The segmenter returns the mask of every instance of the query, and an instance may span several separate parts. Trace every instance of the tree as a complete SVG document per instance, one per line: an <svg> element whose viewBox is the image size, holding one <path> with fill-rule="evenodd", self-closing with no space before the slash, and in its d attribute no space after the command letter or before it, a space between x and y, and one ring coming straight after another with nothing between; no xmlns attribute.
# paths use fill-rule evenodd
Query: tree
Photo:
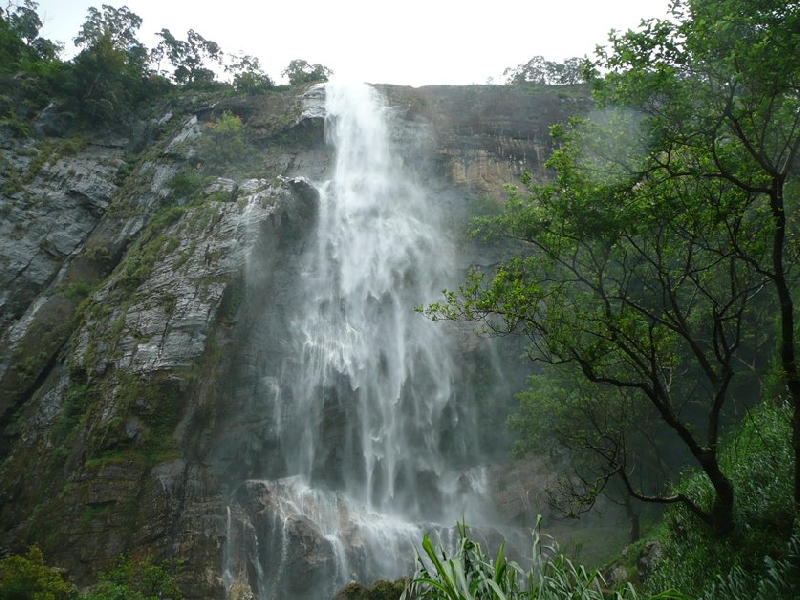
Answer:
<svg viewBox="0 0 800 600"><path fill-rule="evenodd" d="M31 0L24 0L21 4L9 4L6 9L4 19L2 9L0 9L0 66L0 70L7 71L21 67L25 63L40 61L53 61L61 50L61 45L39 37L39 32L43 24L37 12L38 4Z"/></svg>
<svg viewBox="0 0 800 600"><path fill-rule="evenodd" d="M547 61L543 56L534 56L529 62L520 64L514 68L509 67L504 70L505 83L515 85L529 83L548 85L566 85L582 83L584 81L583 70L586 60L575 57L567 59L562 63Z"/></svg>
<svg viewBox="0 0 800 600"><path fill-rule="evenodd" d="M25 44L18 31L13 28L6 14L6 18L0 11L0 73L12 72L19 67L20 62L24 56L25 50Z"/></svg>
<svg viewBox="0 0 800 600"><path fill-rule="evenodd" d="M9 5L7 8L8 20L10 27L15 30L26 44L30 46L37 37L40 30L43 24L37 12L38 4L30 0L24 0L22 5Z"/></svg>
<svg viewBox="0 0 800 600"><path fill-rule="evenodd" d="M623 506L630 523L630 542L638 541L640 533L640 516L638 508L617 474L617 469L636 476L637 487L652 495L658 492L669 479L669 454L663 451L661 440L663 426L646 410L636 393L625 389L597 386L582 378L580 372L563 367L530 377L527 389L517 394L519 409L508 417L508 427L520 433L512 448L512 453L519 458L532 454L553 459L551 469L559 476L546 490L551 509L567 517L576 518L594 508L602 495Z"/></svg>
<svg viewBox="0 0 800 600"><path fill-rule="evenodd" d="M709 507L681 494L649 494L636 487L624 462L612 454L607 469L620 477L629 493L642 501L682 503L721 536L732 531L734 489L716 457L723 412L731 396L733 378L741 379L762 347L764 323L759 314L773 291L779 308L778 352L789 395L797 408L797 368L794 358L791 245L786 191L798 147L798 48L790 42L798 29L798 6L777 2L752 3L729 0L719 3L675 2L677 21L648 20L640 31L612 36L610 53L600 52L593 80L599 109L595 119L577 120L553 132L562 144L549 163L559 174L556 184L536 185L524 178L528 194L512 188L502 216L481 222L481 231L520 240L520 253L491 274L473 273L463 287L426 309L432 318L483 320L493 332L520 332L530 337L530 358L556 366L575 366L587 381L636 395L674 434L712 484L715 498Z"/></svg>
<svg viewBox="0 0 800 600"><path fill-rule="evenodd" d="M141 24L141 18L125 7L118 9L103 4L102 12L93 7L88 9L87 17L74 41L82 50L74 60L73 78L69 87L79 113L96 120L107 121L119 117L119 112L131 108L144 92L143 80L147 74L147 49L136 37L136 32Z"/></svg>
<svg viewBox="0 0 800 600"><path fill-rule="evenodd" d="M159 66L162 59L167 58L174 68L172 75L173 80L180 84L205 84L212 83L216 76L213 70L205 66L207 60L221 64L224 54L219 45L215 42L206 39L192 29L187 32L187 41L176 39L167 28L156 34L163 39L151 53L151 60Z"/></svg>
<svg viewBox="0 0 800 600"><path fill-rule="evenodd" d="M287 77L290 85L294 86L299 85L308 85L326 82L333 74L332 70L320 64L310 64L304 60L297 59L291 61L287 67L281 72L281 76Z"/></svg>
<svg viewBox="0 0 800 600"><path fill-rule="evenodd" d="M118 9L108 5L102 5L102 12L93 7L88 8L86 21L82 25L78 34L73 40L76 45L85 49L89 49L101 43L107 43L115 50L125 53L127 62L143 70L147 53L142 43L137 39L136 34L143 20L124 6Z"/></svg>
<svg viewBox="0 0 800 600"><path fill-rule="evenodd" d="M240 92L247 93L257 93L274 87L274 83L267 74L263 72L258 58L240 53L232 56L231 55L229 64L225 66L225 71L233 75L233 84L235 89Z"/></svg>
<svg viewBox="0 0 800 600"><path fill-rule="evenodd" d="M697 168L681 175L665 163L659 168L687 178L719 180L750 199L763 227L768 230L768 253L757 262L749 245L742 243L736 249L739 260L749 263L770 282L778 316L776 352L788 399L793 407L793 447L795 455L795 504L800 510L800 365L798 367L794 295L797 290L797 194L795 184L800 133L800 4L781 0L763 0L756 3L741 0L707 3L696 0L679 0L672 7L678 22L650 21L641 32L612 37L612 54L600 54L599 65L609 72L596 80L600 102L634 105L664 124L664 135L670 137L675 150L702 148L708 159Z"/></svg>
<svg viewBox="0 0 800 600"><path fill-rule="evenodd" d="M10 4L7 10L8 14L8 21L11 28L18 33L28 49L32 57L39 60L54 60L62 48L59 44L40 38L39 33L43 24L37 12L38 3L31 0L23 0L21 4L15 6Z"/></svg>
<svg viewBox="0 0 800 600"><path fill-rule="evenodd" d="M176 567L165 561L157 563L150 558L133 560L123 555L116 558L111 571L97 573L98 582L81 594L72 582L65 580L60 570L45 565L42 551L35 544L23 555L13 555L0 560L0 597L4 600L76 600L80 598L88 600L154 600L162 598L180 600L183 596L175 581Z"/></svg>
<svg viewBox="0 0 800 600"><path fill-rule="evenodd" d="M248 165L248 157L254 154L253 149L248 147L244 135L242 119L226 109L220 117L207 125L198 148L198 157L205 172L227 176L234 176Z"/></svg>

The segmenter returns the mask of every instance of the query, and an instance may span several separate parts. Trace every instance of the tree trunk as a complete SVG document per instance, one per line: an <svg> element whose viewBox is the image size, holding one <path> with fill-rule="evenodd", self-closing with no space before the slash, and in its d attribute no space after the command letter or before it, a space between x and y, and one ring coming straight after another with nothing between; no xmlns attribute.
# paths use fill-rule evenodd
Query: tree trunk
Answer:
<svg viewBox="0 0 800 600"><path fill-rule="evenodd" d="M633 498L628 494L626 494L624 502L626 513L628 517L630 525L629 536L629 543L633 543L639 540L640 536L640 517L633 504Z"/></svg>
<svg viewBox="0 0 800 600"><path fill-rule="evenodd" d="M719 468L715 455L712 455L701 463L712 484L715 492L715 496L711 512L711 520L710 524L715 537L725 537L733 533L734 529L733 507L734 503L734 490L732 484Z"/></svg>
<svg viewBox="0 0 800 600"><path fill-rule="evenodd" d="M795 509L800 510L800 371L797 364L795 349L795 329L793 300L791 290L787 281L784 260L787 221L783 193L785 175L773 179L773 190L770 197L770 204L775 227L775 231L773 239L772 256L773 279L776 287L780 308L780 320L779 355L793 410L792 427L792 444L795 461L794 486Z"/></svg>

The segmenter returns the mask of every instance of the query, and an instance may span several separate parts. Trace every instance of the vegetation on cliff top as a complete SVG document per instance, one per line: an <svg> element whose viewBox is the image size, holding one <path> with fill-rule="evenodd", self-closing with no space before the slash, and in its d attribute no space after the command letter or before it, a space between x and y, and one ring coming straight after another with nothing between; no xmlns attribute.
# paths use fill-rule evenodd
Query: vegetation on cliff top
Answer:
<svg viewBox="0 0 800 600"><path fill-rule="evenodd" d="M275 84L262 69L258 58L244 54L226 55L220 46L190 28L183 40L163 28L158 34L161 40L154 48L147 48L136 36L142 20L125 6L118 8L103 4L102 9L89 7L86 19L74 39L81 52L70 61L62 61L59 57L61 46L38 36L43 23L36 12L38 5L34 0L23 0L19 3L9 3L4 12L0 8L0 125L13 128L19 133L29 133L30 122L53 102L74 128L106 126L124 119L126 115L178 88L198 90L223 89L238 93L261 93L276 88ZM305 85L326 80L333 72L322 64L311 65L302 60L293 60L284 72L291 85ZM218 81L218 72L228 74L229 82Z"/></svg>

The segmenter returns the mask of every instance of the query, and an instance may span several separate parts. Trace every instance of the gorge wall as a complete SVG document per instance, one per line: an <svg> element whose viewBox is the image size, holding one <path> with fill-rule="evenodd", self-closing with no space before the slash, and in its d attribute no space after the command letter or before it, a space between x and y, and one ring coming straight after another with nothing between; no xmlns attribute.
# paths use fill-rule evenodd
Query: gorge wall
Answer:
<svg viewBox="0 0 800 600"><path fill-rule="evenodd" d="M232 537L247 547L246 530L268 522L274 512L275 486L249 481L252 473L280 477L284 472L271 418L254 399L271 394L270 365L278 364L294 329L285 314L296 299L288 292L301 273L299 258L320 215L320 188L334 167L334 151L325 139L324 89L319 87L244 98L189 94L154 108L151 115L121 123L117 130L68 134L60 129L57 108L47 110L33 126L34 135L22 140L1 129L0 202L0 461L0 556L38 542L49 563L63 567L81 583L120 553L180 560L182 590L191 598L245 597L258 592L258 565L246 555L231 569ZM495 250L467 241L458 233L482 201L502 201L504 186L526 170L544 179L543 162L550 153L549 126L589 107L585 89L488 86L407 88L378 86L400 124L399 145L407 137L406 159L450 223L457 242L455 282L469 265L491 262ZM289 531L291 555L282 557L291 578L302 582L294 598L319 588L326 571L314 568L325 556L314 549L324 541L311 523L295 518ZM503 521L521 526L538 508L524 503L527 473L506 467L490 474ZM487 394L491 359L467 328L460 335L464 393ZM213 126L228 113L240 117L243 126L238 155L224 162L219 157L231 150ZM500 421L484 429L479 444L500 459L505 449ZM506 406L521 379L492 382L492 401ZM330 465L337 464L337 412L322 415L330 432Z"/></svg>

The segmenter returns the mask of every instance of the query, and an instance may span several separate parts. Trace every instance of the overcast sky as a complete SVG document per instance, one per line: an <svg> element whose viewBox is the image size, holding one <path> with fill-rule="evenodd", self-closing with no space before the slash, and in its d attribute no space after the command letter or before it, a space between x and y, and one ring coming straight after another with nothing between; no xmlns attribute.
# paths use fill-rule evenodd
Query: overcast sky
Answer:
<svg viewBox="0 0 800 600"><path fill-rule="evenodd" d="M326 65L340 78L365 82L414 85L486 83L492 77L496 83L502 82L502 72L539 54L552 61L593 54L595 46L606 42L610 29L624 30L637 27L642 18L666 17L668 0L407 0L391 2L352 0L261 0L218 0L211 2L180 0L130 0L121 3L110 0L39 0L39 12L44 22L41 36L64 43L66 57L76 52L71 41L85 20L88 7L109 4L115 7L125 6L143 19L138 38L150 48L159 41L153 34L167 27L176 38L185 40L189 28L220 45L227 54L242 52L259 57L264 70L279 83L281 71L293 58Z"/></svg>

